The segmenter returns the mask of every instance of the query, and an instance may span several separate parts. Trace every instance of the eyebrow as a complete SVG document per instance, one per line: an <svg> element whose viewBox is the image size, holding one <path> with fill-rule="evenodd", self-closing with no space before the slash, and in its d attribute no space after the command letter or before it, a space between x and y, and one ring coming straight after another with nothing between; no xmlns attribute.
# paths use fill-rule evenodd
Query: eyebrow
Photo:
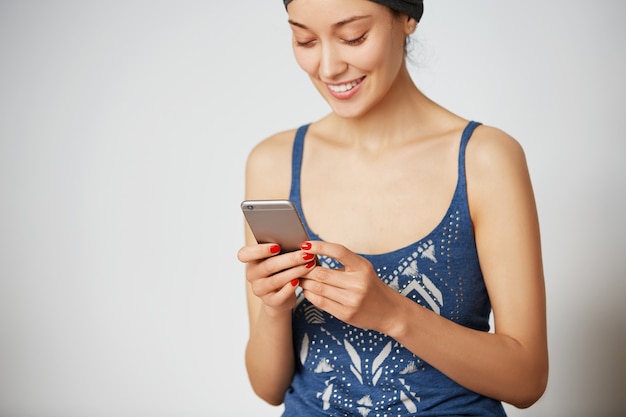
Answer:
<svg viewBox="0 0 626 417"><path fill-rule="evenodd" d="M369 18L372 17L369 15L362 15L358 16L354 16L344 20L338 22L333 24L332 26L334 29L342 27L353 22ZM288 21L290 25L301 28L306 30L310 29L305 25L289 19Z"/></svg>

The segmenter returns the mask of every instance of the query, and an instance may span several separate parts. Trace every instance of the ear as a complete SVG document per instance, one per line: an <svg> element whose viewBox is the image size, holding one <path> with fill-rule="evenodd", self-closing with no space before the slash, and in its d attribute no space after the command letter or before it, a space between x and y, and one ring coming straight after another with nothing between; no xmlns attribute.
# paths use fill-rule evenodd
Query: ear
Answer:
<svg viewBox="0 0 626 417"><path fill-rule="evenodd" d="M404 26L405 33L406 35L410 35L414 33L417 28L418 23L414 18L410 17L407 16L407 19Z"/></svg>

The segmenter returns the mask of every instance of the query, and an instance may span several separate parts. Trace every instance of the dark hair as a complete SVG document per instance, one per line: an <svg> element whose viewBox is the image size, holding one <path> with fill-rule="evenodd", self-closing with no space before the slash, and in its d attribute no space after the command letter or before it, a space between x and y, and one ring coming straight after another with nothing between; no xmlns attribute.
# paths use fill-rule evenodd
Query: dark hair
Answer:
<svg viewBox="0 0 626 417"><path fill-rule="evenodd" d="M395 11L405 14L419 22L423 14L423 0L369 0L383 5ZM283 0L285 7L293 0Z"/></svg>

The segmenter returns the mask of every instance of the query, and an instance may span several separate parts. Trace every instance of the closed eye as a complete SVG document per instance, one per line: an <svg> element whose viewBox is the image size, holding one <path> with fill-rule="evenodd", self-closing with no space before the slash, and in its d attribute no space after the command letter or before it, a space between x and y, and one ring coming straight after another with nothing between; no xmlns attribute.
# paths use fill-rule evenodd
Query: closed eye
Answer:
<svg viewBox="0 0 626 417"><path fill-rule="evenodd" d="M351 39L343 40L344 43L351 46L356 46L362 44L366 39L367 37L365 32L364 34L357 38Z"/></svg>
<svg viewBox="0 0 626 417"><path fill-rule="evenodd" d="M313 40L304 41L300 41L296 40L295 41L296 46L301 47L305 47L305 48L314 46L315 42L314 38Z"/></svg>

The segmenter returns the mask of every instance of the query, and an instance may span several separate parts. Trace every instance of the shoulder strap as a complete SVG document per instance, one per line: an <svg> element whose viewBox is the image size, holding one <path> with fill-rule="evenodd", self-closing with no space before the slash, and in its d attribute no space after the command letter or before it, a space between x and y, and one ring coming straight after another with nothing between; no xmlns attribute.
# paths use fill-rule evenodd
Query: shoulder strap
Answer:
<svg viewBox="0 0 626 417"><path fill-rule="evenodd" d="M469 141L474 131L481 123L474 121L470 121L464 130L461 139L459 152L458 169L458 185L464 189L466 185L465 156L466 148Z"/></svg>
<svg viewBox="0 0 626 417"><path fill-rule="evenodd" d="M291 186L289 199L293 202L300 213L301 217L303 215L301 207L301 193L300 180L305 136L309 126L309 123L298 128L294 139L292 156Z"/></svg>

